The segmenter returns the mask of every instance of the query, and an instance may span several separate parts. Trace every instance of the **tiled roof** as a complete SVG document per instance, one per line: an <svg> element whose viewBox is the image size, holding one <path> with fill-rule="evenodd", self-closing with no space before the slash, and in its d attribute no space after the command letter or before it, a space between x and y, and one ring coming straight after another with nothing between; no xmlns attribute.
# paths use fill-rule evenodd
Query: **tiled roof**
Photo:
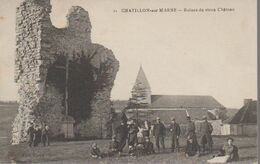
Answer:
<svg viewBox="0 0 260 164"><path fill-rule="evenodd" d="M161 112L163 111L153 111L151 117L152 117L151 120L155 120L156 117L160 117L160 118L165 124L169 124L171 121L171 117L174 117L178 123L182 124L187 123L187 118L186 111L184 110L164 110L166 111Z"/></svg>
<svg viewBox="0 0 260 164"><path fill-rule="evenodd" d="M184 110L152 110L147 109L139 111L138 110L138 115L137 117L137 112L134 110L130 112L129 110L127 113L126 112L128 119L137 119L137 118L144 121L144 120L155 121L156 117L160 117L161 121L166 124L169 124L171 121L171 117L174 117L178 123L186 123L186 117L187 119L186 111Z"/></svg>
<svg viewBox="0 0 260 164"><path fill-rule="evenodd" d="M150 108L201 108L210 109L219 108L223 108L225 107L216 100L216 99L211 96L206 96L188 95L152 95L151 98L151 103L152 101Z"/></svg>
<svg viewBox="0 0 260 164"><path fill-rule="evenodd" d="M246 104L232 117L226 121L224 122L227 123L232 124L249 123L256 123L257 121L257 101L252 101Z"/></svg>

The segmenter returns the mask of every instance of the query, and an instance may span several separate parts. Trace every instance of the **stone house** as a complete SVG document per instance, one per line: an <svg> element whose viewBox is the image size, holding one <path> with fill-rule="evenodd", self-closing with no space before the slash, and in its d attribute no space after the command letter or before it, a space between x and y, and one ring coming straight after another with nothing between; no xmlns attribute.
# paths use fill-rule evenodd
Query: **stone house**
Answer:
<svg viewBox="0 0 260 164"><path fill-rule="evenodd" d="M252 136L256 136L257 134L257 101L250 99L246 99L245 98L243 107L239 109L239 111L232 117L224 121L222 126L221 129L221 134L224 135L239 135Z"/></svg>

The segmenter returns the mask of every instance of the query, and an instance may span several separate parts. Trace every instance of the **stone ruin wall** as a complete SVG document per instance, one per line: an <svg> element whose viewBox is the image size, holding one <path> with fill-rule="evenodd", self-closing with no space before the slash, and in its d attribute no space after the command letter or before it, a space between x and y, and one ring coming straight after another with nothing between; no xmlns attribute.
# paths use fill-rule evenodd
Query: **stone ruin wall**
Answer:
<svg viewBox="0 0 260 164"><path fill-rule="evenodd" d="M110 113L110 93L119 67L119 63L112 51L99 44L95 44L91 42L91 24L88 13L81 7L75 6L70 9L67 18L67 27L60 29L53 26L50 19L50 15L51 9L50 0L24 0L17 8L16 13L17 17L16 24L16 39L15 80L18 84L19 104L18 112L13 123L13 132L12 143L17 144L26 140L26 132L30 122L42 125L47 123L54 135L61 135L61 125L65 115L64 100L64 80L65 76L64 71L56 69L55 64L61 64L65 66L64 59L67 54L69 62L73 62L75 66L85 78L85 85L92 85L85 87L92 92L88 97L90 112L86 112L88 116L83 119L78 120L74 117L76 122L75 129L81 136L90 136L105 137L107 133L106 128ZM91 83L88 83L87 79L92 79ZM99 130L102 125L102 132ZM82 63L80 67L76 65ZM75 101L72 96L71 101ZM73 80L74 83L78 80ZM73 90L73 85L70 89Z"/></svg>

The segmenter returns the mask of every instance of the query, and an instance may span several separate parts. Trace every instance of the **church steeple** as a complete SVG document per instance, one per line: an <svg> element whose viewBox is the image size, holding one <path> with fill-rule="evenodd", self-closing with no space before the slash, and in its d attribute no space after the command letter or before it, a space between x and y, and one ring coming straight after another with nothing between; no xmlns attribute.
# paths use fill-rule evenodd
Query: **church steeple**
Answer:
<svg viewBox="0 0 260 164"><path fill-rule="evenodd" d="M150 90L151 88L149 83L147 79L143 69L142 66L142 64L139 69L139 71L134 85L132 89L133 89L138 86L141 86L145 88Z"/></svg>
<svg viewBox="0 0 260 164"><path fill-rule="evenodd" d="M138 100L140 104L141 103L151 104L151 88L149 83L147 79L141 64L139 71L134 85L132 89L132 98Z"/></svg>

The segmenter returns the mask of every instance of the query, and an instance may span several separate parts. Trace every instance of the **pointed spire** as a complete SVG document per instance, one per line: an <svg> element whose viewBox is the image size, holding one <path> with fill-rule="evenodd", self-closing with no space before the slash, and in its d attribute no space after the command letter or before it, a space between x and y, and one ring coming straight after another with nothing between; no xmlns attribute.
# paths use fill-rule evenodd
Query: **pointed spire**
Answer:
<svg viewBox="0 0 260 164"><path fill-rule="evenodd" d="M150 88L151 90L150 85L147 79L143 69L141 64L140 67L135 83L133 89L137 86L141 86L140 85L144 87L145 88L150 90Z"/></svg>

